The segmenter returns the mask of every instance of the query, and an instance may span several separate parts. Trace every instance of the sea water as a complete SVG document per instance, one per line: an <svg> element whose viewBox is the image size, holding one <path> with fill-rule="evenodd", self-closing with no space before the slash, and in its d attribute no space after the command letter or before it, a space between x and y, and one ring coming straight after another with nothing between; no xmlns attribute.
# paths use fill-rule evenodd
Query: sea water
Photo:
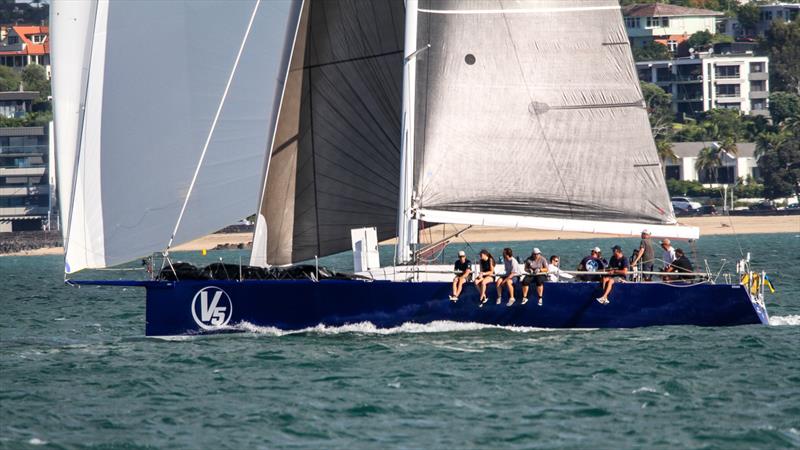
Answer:
<svg viewBox="0 0 800 450"><path fill-rule="evenodd" d="M704 268L704 258L715 273L724 257L727 271L744 252L751 251L754 268L767 271L778 292L766 295L772 326L705 328L688 326L590 330L558 330L497 327L466 323L407 324L387 331L363 322L337 328L317 327L293 333L243 324L241 334L163 339L144 338L144 291L132 289L64 286L61 257L0 257L0 448L348 448L720 448L800 448L800 234L777 234L703 238L698 242L694 261ZM629 255L637 239L471 244L453 242L443 258L449 262L457 250L465 249L472 259L483 246L497 255L506 244L524 256L536 244L546 255L559 254L565 268L573 268L590 247L621 243ZM236 264L244 252L181 253L177 258L205 264L219 259ZM142 277L138 271L85 273L81 277ZM353 265L349 254L322 260L345 270ZM391 260L392 247L382 248L383 263Z"/></svg>

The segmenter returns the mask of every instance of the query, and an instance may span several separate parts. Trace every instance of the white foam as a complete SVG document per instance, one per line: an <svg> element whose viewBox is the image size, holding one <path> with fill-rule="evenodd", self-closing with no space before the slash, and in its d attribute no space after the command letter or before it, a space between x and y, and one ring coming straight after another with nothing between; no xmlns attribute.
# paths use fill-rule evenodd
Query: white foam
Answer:
<svg viewBox="0 0 800 450"><path fill-rule="evenodd" d="M42 440L38 438L33 438L28 441L28 443L31 445L46 445L48 442L44 440Z"/></svg>
<svg viewBox="0 0 800 450"><path fill-rule="evenodd" d="M791 315L787 316L771 316L769 319L769 324L772 326L796 326L800 325L800 315Z"/></svg>
<svg viewBox="0 0 800 450"><path fill-rule="evenodd" d="M488 329L495 329L521 333L537 332L560 331L556 329L531 327L502 326L467 322L443 321L434 321L424 324L408 322L397 327L389 328L379 328L370 322L363 322L335 327L323 325L319 325L299 330L286 331L273 327L263 327L246 322L242 322L229 328L233 330L265 335L280 336L304 333L327 334L335 335L348 333L361 334L388 335L406 333L412 334L417 333L440 333L453 332L476 331Z"/></svg>
<svg viewBox="0 0 800 450"><path fill-rule="evenodd" d="M652 393L656 393L657 391L655 388L647 386L643 386L632 391L631 393L634 394L645 392Z"/></svg>

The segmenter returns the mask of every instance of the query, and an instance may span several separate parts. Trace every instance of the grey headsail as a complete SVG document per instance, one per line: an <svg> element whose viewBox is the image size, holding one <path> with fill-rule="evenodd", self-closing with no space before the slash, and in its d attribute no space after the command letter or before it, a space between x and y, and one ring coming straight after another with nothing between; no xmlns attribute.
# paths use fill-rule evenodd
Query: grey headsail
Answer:
<svg viewBox="0 0 800 450"><path fill-rule="evenodd" d="M399 175L404 11L403 0L345 0L341 1L305 0L297 32L259 211L251 261L253 265L286 264L347 250L350 246L350 229L365 226L376 226L381 240L395 235Z"/></svg>
<svg viewBox="0 0 800 450"><path fill-rule="evenodd" d="M655 148L618 3L612 0L583 0L566 2L553 0L419 0L417 48L431 47L416 57L415 205L422 220L520 226L513 218L674 224L675 220Z"/></svg>

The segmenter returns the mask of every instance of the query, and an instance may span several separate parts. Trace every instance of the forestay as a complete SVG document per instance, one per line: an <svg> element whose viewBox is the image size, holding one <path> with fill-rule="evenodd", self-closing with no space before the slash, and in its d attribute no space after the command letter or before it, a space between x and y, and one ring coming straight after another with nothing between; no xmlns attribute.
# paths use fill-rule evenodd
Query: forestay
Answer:
<svg viewBox="0 0 800 450"><path fill-rule="evenodd" d="M251 261L251 265L287 264L350 249L350 229L376 226L381 240L395 236L399 175L404 11L403 0L353 0L341 1L305 0L297 32L259 211Z"/></svg>
<svg viewBox="0 0 800 450"><path fill-rule="evenodd" d="M66 272L114 265L165 249L185 203L185 210L173 243L177 244L208 234L249 214L257 202L262 169L277 109L280 90L300 4L291 0L195 1L141 1L116 0L68 8L80 21L68 26L58 12L66 9L57 1L52 10L55 36L74 33L75 41L53 47L56 128L60 178L72 186L61 190L61 205L69 224L66 240ZM69 166L75 166L75 175L69 173Z"/></svg>
<svg viewBox="0 0 800 450"><path fill-rule="evenodd" d="M415 202L417 217L433 221L530 226L587 231L587 221L675 224L675 220L658 159L618 3L611 0L550 1L470 0L419 0L418 48L431 47L417 55L415 163ZM695 235L697 230L682 230L684 235ZM673 226L661 230L669 236ZM637 224L629 229L642 230Z"/></svg>

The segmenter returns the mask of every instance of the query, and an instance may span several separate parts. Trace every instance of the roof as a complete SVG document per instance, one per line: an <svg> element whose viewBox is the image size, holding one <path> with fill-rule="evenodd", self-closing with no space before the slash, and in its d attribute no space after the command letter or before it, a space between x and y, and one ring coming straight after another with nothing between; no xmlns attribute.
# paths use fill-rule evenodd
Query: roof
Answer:
<svg viewBox="0 0 800 450"><path fill-rule="evenodd" d="M628 5L622 8L623 15L627 17L664 17L687 16L724 16L722 12L704 9L686 7L675 5L659 3L651 4L638 4Z"/></svg>
<svg viewBox="0 0 800 450"><path fill-rule="evenodd" d="M44 127L40 126L35 127L0 127L0 137L15 136L44 136Z"/></svg>
<svg viewBox="0 0 800 450"><path fill-rule="evenodd" d="M40 55L49 54L49 39L46 37L43 43L33 43L28 36L38 34L49 34L49 28L46 26L24 25L12 26L11 28L20 38L21 44L25 44L22 50L4 50L2 46L0 46L0 55Z"/></svg>
<svg viewBox="0 0 800 450"><path fill-rule="evenodd" d="M32 100L36 99L39 95L39 91L7 91L3 92L0 92L0 101L28 100Z"/></svg>
<svg viewBox="0 0 800 450"><path fill-rule="evenodd" d="M680 158L691 157L697 157L702 149L711 145L711 141L697 141L693 142L674 142L672 149L676 156ZM736 145L738 150L737 157L753 157L755 152L755 143L738 143Z"/></svg>

